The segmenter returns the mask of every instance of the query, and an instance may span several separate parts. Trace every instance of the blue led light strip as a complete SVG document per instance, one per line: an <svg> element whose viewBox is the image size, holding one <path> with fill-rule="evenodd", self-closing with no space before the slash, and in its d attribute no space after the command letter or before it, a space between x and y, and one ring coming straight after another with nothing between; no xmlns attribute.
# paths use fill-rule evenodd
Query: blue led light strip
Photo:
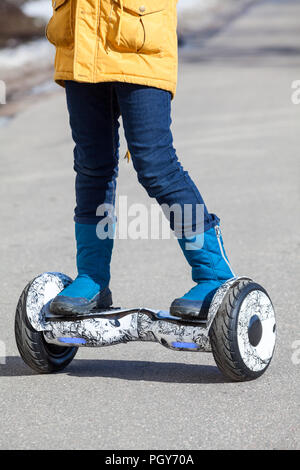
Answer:
<svg viewBox="0 0 300 470"><path fill-rule="evenodd" d="M59 340L59 341L64 343L73 344L85 344L86 342L86 340L82 338L77 338L73 337L67 338L69 337L62 337L57 339Z"/></svg>
<svg viewBox="0 0 300 470"><path fill-rule="evenodd" d="M198 345L194 343L176 342L172 342L172 346L176 348L193 349L198 349Z"/></svg>

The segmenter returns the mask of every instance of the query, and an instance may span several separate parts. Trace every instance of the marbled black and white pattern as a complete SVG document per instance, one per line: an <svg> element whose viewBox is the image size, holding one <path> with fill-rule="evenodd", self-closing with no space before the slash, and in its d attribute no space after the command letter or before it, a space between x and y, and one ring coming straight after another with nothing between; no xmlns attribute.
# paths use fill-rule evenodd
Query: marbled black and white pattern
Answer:
<svg viewBox="0 0 300 470"><path fill-rule="evenodd" d="M68 285L72 282L71 278L61 273L51 272L45 272L35 278L32 282L28 291L26 303L26 309L28 318L31 324L36 331L44 331L47 327L43 310L44 306L63 290Z"/></svg>
<svg viewBox="0 0 300 470"><path fill-rule="evenodd" d="M80 338L85 340L85 342L82 346L94 347L107 346L139 340L137 329L137 314L130 314L118 320L110 319L93 318L71 321L47 322L47 331L44 331L44 335L47 341L52 343L59 344L58 338Z"/></svg>
<svg viewBox="0 0 300 470"><path fill-rule="evenodd" d="M28 318L34 328L38 331L43 331L46 341L56 344L61 344L60 338L80 338L84 340L79 346L105 346L132 341L148 341L157 342L173 349L178 349L173 346L173 342L184 343L195 343L198 347L192 350L211 351L210 346L207 327L203 326L185 326L177 322L157 319L153 319L159 311L152 310L153 315L142 314L142 309L136 309L136 313L131 313L121 318L90 318L73 321L45 321L45 306L67 285L71 282L71 278L59 273L44 273L33 280L28 293L26 305Z"/></svg>
<svg viewBox="0 0 300 470"><path fill-rule="evenodd" d="M231 279L230 279L223 284L216 292L213 298L209 309L207 321L207 327L209 330L211 326L215 317L224 298L228 291L231 287L234 284L239 280L246 279L250 281L251 281L251 279L244 277L235 277Z"/></svg>
<svg viewBox="0 0 300 470"><path fill-rule="evenodd" d="M211 347L209 337L209 330L223 300L230 287L236 282L237 278L231 279L218 289L211 304L207 322L202 324L183 324L167 313L148 309L138 309L120 317L114 316L103 318L99 317L65 321L45 321L45 306L67 285L71 282L70 278L60 273L44 273L33 280L28 292L26 305L28 318L35 330L44 332L45 340L50 343L60 344L63 339L64 344L68 344L68 339L77 338L83 341L77 346L97 347L106 346L133 341L140 341L157 342L171 349L211 352ZM273 309L269 299L262 291L252 291L244 300L240 309L238 325L238 342L242 358L251 370L261 370L269 359L273 352L275 342L273 327L275 322ZM248 327L250 319L254 314L258 315L262 322L264 331L262 340L258 347L253 348L249 342L248 333Z"/></svg>
<svg viewBox="0 0 300 470"><path fill-rule="evenodd" d="M244 363L251 371L258 371L263 370L270 361L273 355L276 339L276 332L275 313L271 302L268 296L260 290L254 290L247 295L242 303L239 313L238 320L237 334L239 350ZM250 320L254 316L258 316L262 325L262 336L257 346L252 346L249 340L248 332Z"/></svg>
<svg viewBox="0 0 300 470"><path fill-rule="evenodd" d="M197 348L191 349L194 351L210 352L211 350L207 329L205 323L203 326L197 325L193 326L187 325L183 325L178 322L162 320L156 320L154 321L145 314L138 314L138 330L140 341L152 341L157 342L171 349L177 350L180 349L185 349L190 350L189 348L181 347L183 348L174 347L173 343L191 343L197 345Z"/></svg>

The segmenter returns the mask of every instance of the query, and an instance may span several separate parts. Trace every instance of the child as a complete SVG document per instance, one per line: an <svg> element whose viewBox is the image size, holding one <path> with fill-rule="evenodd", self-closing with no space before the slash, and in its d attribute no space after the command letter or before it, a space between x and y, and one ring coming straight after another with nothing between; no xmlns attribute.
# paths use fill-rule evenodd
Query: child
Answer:
<svg viewBox="0 0 300 470"><path fill-rule="evenodd" d="M113 237L99 238L95 229L102 216L96 214L97 208L104 204L114 206L119 152L118 120L121 114L128 147L138 178L150 197L155 198L159 204L169 207L176 205L183 209L188 204L193 208L190 221L169 217L171 229L175 231L181 249L192 269L192 279L197 283L189 292L173 301L170 308L171 314L184 318L201 318L206 316L210 301L217 288L234 275L227 258L219 228L219 219L208 211L198 190L187 172L183 170L175 152L171 130L171 101L175 96L177 76L177 21L176 8L177 0L85 0L53 0L53 15L47 27L47 37L56 47L55 80L65 87L73 139L75 143L74 156L74 167L76 174L75 232L77 245L77 263L78 277L52 301L50 306L52 313L60 315L77 315L86 313L96 308L106 308L112 305L112 297L109 287L111 258L113 247ZM203 217L199 225L196 216L199 205L203 207Z"/></svg>

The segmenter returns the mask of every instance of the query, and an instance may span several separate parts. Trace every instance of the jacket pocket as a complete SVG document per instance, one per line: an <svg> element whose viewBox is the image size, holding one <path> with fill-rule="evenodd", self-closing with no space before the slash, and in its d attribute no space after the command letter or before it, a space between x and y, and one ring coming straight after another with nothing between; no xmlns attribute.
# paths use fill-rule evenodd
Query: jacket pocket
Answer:
<svg viewBox="0 0 300 470"><path fill-rule="evenodd" d="M46 28L46 36L49 41L57 47L68 47L73 44L74 36L74 17L73 13L75 0L52 0L53 14Z"/></svg>
<svg viewBox="0 0 300 470"><path fill-rule="evenodd" d="M122 52L138 52L148 54L153 54L162 52L164 46L164 42L166 27L166 17L168 0L111 0L112 2L110 15L108 23L107 44L114 50Z"/></svg>

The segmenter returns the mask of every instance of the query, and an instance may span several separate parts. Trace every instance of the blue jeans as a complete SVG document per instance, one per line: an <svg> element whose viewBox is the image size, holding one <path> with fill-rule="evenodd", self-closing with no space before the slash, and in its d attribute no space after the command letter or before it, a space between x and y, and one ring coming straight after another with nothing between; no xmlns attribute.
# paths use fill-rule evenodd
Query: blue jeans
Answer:
<svg viewBox="0 0 300 470"><path fill-rule="evenodd" d="M111 82L94 84L66 81L66 94L73 139L75 143L74 156L74 168L76 172L76 198L75 221L84 224L93 224L98 222L100 217L96 215L97 207L102 204L115 204L116 182L118 174L119 144L119 117L122 116L126 140L139 181L145 189L150 197L155 198L160 205L164 204L170 207L175 204L183 208L186 203L193 207L191 224L192 230L197 231L196 208L200 203L204 209L204 231L219 223L219 219L213 214L209 214L200 193L187 172L182 168L173 145L173 139L170 127L171 123L171 93L157 88L120 82ZM170 214L170 226L174 231L174 217ZM177 233L181 230L177 223ZM182 220L181 228L184 229Z"/></svg>

